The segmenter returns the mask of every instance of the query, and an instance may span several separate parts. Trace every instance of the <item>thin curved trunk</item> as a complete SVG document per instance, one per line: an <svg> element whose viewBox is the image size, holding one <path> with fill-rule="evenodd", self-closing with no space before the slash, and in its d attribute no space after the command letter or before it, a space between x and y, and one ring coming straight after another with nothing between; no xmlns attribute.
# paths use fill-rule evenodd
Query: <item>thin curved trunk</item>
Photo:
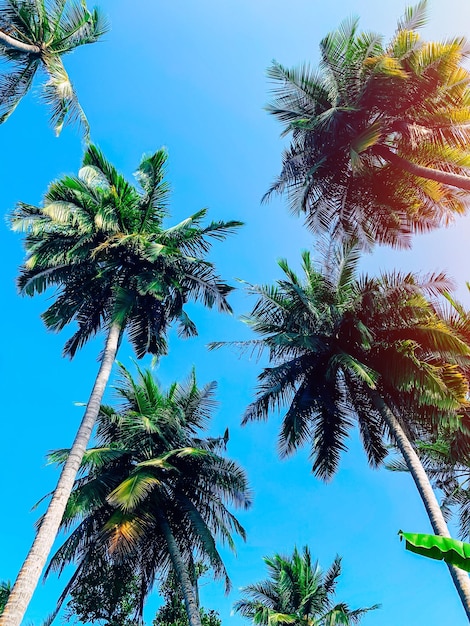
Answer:
<svg viewBox="0 0 470 626"><path fill-rule="evenodd" d="M404 158L399 156L387 147L383 145L379 145L373 147L373 152L391 164L409 173L422 178L433 180L440 183L458 188L466 191L470 191L470 177L434 169L411 162Z"/></svg>
<svg viewBox="0 0 470 626"><path fill-rule="evenodd" d="M14 38L9 35L2 30L0 30L0 44L8 48L20 51L21 52L40 55L41 50L39 46L25 43Z"/></svg>
<svg viewBox="0 0 470 626"><path fill-rule="evenodd" d="M109 330L98 374L89 399L85 413L67 459L60 476L58 483L29 553L20 571L3 613L0 618L0 626L20 626L21 622L38 583L54 542L83 457L99 412L102 399L112 368L117 352L122 328L120 324L114 322Z"/></svg>
<svg viewBox="0 0 470 626"><path fill-rule="evenodd" d="M167 545L174 570L181 587L190 626L201 626L200 614L196 596L194 590L190 577L180 551L168 522L162 516L160 519L162 529Z"/></svg>
<svg viewBox="0 0 470 626"><path fill-rule="evenodd" d="M398 447L413 478L425 507L435 535L450 537L449 531L433 489L420 460L412 445L394 414L388 407L379 393L371 390L370 394L375 407L380 413L387 425L394 440ZM453 565L447 564L467 616L470 623L470 579L467 573Z"/></svg>

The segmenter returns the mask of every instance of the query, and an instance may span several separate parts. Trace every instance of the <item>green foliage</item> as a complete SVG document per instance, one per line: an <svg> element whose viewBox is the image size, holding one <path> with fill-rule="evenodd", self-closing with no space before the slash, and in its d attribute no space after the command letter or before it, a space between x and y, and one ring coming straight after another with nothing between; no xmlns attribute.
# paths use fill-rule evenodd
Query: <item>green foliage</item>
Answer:
<svg viewBox="0 0 470 626"><path fill-rule="evenodd" d="M467 542L470 537L470 413L468 404L464 404L457 413L439 424L435 432L422 433L422 439L416 442L417 450L422 463L435 488L443 495L441 506L444 515L449 519L453 513L458 514L459 522L459 538ZM444 301L440 306L442 313L453 330L464 341L470 345L470 315L464 306L447 293ZM396 458L387 463L387 468L393 471L409 471L400 458ZM467 367L465 371L468 379L470 373Z"/></svg>
<svg viewBox="0 0 470 626"><path fill-rule="evenodd" d="M134 617L139 611L139 581L128 564L111 565L98 560L92 561L86 572L80 577L80 583L71 589L70 598L66 606L65 620L69 621L75 619L85 624L98 622L104 626L133 626L142 623Z"/></svg>
<svg viewBox="0 0 470 626"><path fill-rule="evenodd" d="M468 407L464 407L461 413L451 420L447 428L440 428L437 433L431 435L417 442L417 447L420 458L427 473L434 485L443 495L441 509L446 517L450 518L454 513L458 515L459 523L459 538L468 541L470 534L470 458L469 454L470 444L470 436ZM386 468L394 471L409 471L400 458L396 458L386 464Z"/></svg>
<svg viewBox="0 0 470 626"><path fill-rule="evenodd" d="M10 582L1 581L0 584L0 614L3 613L6 604L11 591L11 586Z"/></svg>
<svg viewBox="0 0 470 626"><path fill-rule="evenodd" d="M360 619L368 612L377 609L379 605L352 610L344 603L334 604L334 597L337 580L341 573L341 559L337 556L327 572L323 573L317 561L313 563L308 547L304 547L302 554L295 548L292 556L276 555L264 558L269 574L269 579L241 588L243 598L235 603L234 608L236 612L249 619L257 626L280 626L284 624L293 624L297 626L312 624L316 626L331 626L338 624L350 625L359 623Z"/></svg>
<svg viewBox="0 0 470 626"><path fill-rule="evenodd" d="M160 590L164 600L164 604L159 608L153 621L153 626L189 626L189 622L186 611L183 597L180 590L174 573L172 571L162 585ZM221 626L221 621L219 615L215 610L211 609L208 611L203 607L199 607L201 626ZM197 590L198 581L200 577L208 568L198 563L195 568L200 570L196 573L194 585Z"/></svg>
<svg viewBox="0 0 470 626"><path fill-rule="evenodd" d="M149 371L138 369L137 381L121 365L121 380L116 390L121 400L119 408L102 407L98 420L96 447L83 458L80 477L76 482L62 520L62 530L74 529L52 558L46 574L55 571L61 572L70 563L77 563L77 568L59 600L59 606L70 592L80 590L89 570L97 560L113 570L126 565L138 581L136 618L140 619L145 598L152 589L157 575L164 574L175 566L168 538L170 532L178 548L184 566L191 573L196 557L211 569L216 577L224 578L228 590L230 582L217 547L218 540L234 549L233 534L245 537L244 529L229 509L230 505L246 508L251 504L245 472L237 464L222 455L228 435L220 439L200 437L214 408L214 383L198 388L194 371L184 385L172 384L167 391L161 389ZM62 450L52 456L62 464L68 454Z"/></svg>
<svg viewBox="0 0 470 626"><path fill-rule="evenodd" d="M436 560L442 560L463 570L470 572L470 544L455 539L444 537L426 534L405 533L400 530L399 535L401 539L405 539L406 549L417 554Z"/></svg>
<svg viewBox="0 0 470 626"><path fill-rule="evenodd" d="M137 173L140 189L130 185L95 146L88 146L83 159L83 166L76 177L67 176L51 184L40 207L19 203L12 217L13 229L27 232L25 240L27 259L21 270L19 286L23 294L33 295L53 286L59 288L55 300L42 316L48 329L59 331L73 321L79 327L66 344L64 352L71 357L94 335L114 322L127 329L129 339L139 358L149 353L159 356L166 352L166 333L170 323L177 322L179 335L186 337L197 334L197 330L184 308L188 300L200 301L207 307L217 306L223 312L232 311L225 297L232 289L222 281L207 258L213 240L222 240L242 224L236 221L203 223L206 211L200 211L172 227L164 228L163 221L168 216L169 186L165 178L166 153L163 149L150 156L143 157Z"/></svg>
<svg viewBox="0 0 470 626"><path fill-rule="evenodd" d="M10 46L0 39L0 59L7 62L11 72L0 76L0 123L4 122L12 113L22 98L29 90L37 71L43 70L49 79L43 87L42 98L51 110L51 123L58 136L65 124L77 123L83 127L87 136L89 132L89 125L61 59L63 55L71 52L79 46L95 42L109 29L99 9L88 9L84 0L80 4L75 0L52 0L46 3L28 0L0 0L0 31L10 36L13 40ZM15 47L14 41L29 46L31 50Z"/></svg>
<svg viewBox="0 0 470 626"><path fill-rule="evenodd" d="M387 453L387 427L379 409L373 402L377 392L397 413L410 438L415 440L420 432L436 429L441 422L456 414L466 402L468 387L466 376L470 361L470 347L427 297L447 293L449 283L443 274L420 277L409 274L391 274L373 278L355 276L358 260L357 249L332 245L318 270L307 252L303 254L303 280L292 271L284 261L279 264L285 275L275 286L253 286L250 291L259 298L246 321L259 338L241 345L248 349L268 351L271 367L265 367L260 375L257 399L247 409L243 421L266 419L272 410L286 408L279 436L279 448L282 455L292 454L300 446L310 443L312 447L313 471L322 479L329 479L336 471L351 428L356 420L369 462L374 466L380 465Z"/></svg>
<svg viewBox="0 0 470 626"><path fill-rule="evenodd" d="M267 75L274 82L273 99L267 108L284 126L283 134L291 136L291 143L284 153L282 171L266 195L265 200L274 192L287 193L291 209L306 216L306 224L314 233L325 232L338 238L351 237L357 239L363 248L378 242L398 246L410 246L411 233L427 231L442 226L467 209L468 195L447 185L459 186L459 181L444 184L441 178L433 178L433 171L457 174L467 190L470 161L470 73L465 66L469 47L462 37L441 42L424 42L417 31L425 21L426 2L421 2L413 9L408 9L391 41L385 45L380 34L359 32L358 20L348 20L320 42L320 69L314 70L306 64L291 70L274 61ZM406 166L410 163L428 167L427 174L416 175Z"/></svg>

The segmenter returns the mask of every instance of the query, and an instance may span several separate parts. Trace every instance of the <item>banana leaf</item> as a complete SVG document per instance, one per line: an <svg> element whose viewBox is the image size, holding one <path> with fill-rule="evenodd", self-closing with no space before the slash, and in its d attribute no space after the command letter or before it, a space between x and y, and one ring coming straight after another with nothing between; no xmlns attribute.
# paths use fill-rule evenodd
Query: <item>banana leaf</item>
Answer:
<svg viewBox="0 0 470 626"><path fill-rule="evenodd" d="M406 549L420 555L437 560L442 560L470 573L470 544L455 539L426 534L405 533L399 530L400 539L404 539L406 543Z"/></svg>

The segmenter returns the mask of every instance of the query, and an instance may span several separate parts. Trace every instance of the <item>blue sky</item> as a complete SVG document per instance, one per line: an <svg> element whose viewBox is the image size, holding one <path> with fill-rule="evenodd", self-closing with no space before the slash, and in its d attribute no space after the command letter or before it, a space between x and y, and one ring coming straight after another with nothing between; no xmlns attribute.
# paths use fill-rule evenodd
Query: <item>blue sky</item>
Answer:
<svg viewBox="0 0 470 626"><path fill-rule="evenodd" d="M100 0L113 28L101 43L78 50L65 61L91 124L93 138L113 163L130 178L144 152L152 152L164 144L170 152L168 175L173 187L172 210L174 222L207 205L213 219L241 219L247 224L240 233L214 248L213 258L226 280L271 283L280 275L275 260L284 256L295 266L303 249L312 247L312 238L278 197L262 207L259 200L279 170L282 145L277 124L263 110L270 88L264 72L273 58L288 66L318 59L318 42L350 14L361 16L361 26L390 36L406 4L400 2L289 0L177 0L171 3L160 0ZM253 396L260 364L227 350L207 352L208 341L238 339L249 336L239 318L253 304L241 289L230 298L235 312L232 318L194 306L200 337L184 342L171 335L169 356L162 359L155 373L164 385L184 378L195 364L201 384L216 379L220 404L212 428L214 435L230 428L229 454L246 467L254 493L253 509L239 516L249 535L246 545L239 541L237 559L224 551L234 590L225 598L221 584L209 583L202 588L202 604L219 610L225 626L240 626L242 619L229 614L240 587L265 577L262 556L307 545L326 569L337 553L343 556L344 571L337 596L354 607L382 603L382 609L363 618L365 626L465 624L465 617L445 566L405 552L397 537L398 530L430 532L430 526L409 476L369 470L355 433L335 479L326 486L311 476L307 452L280 462L276 452L277 419L240 428L240 417ZM14 280L23 255L20 238L1 223L3 348L0 354L3 428L0 482L3 506L0 518L1 579L14 578L32 540L38 511L31 512L32 505L55 486L57 471L44 463L47 450L70 445L83 411L73 403L86 401L95 376L102 338L98 337L70 362L60 355L69 330L57 336L46 332L39 317L48 297L31 299L17 296ZM58 140L48 126L38 84L1 129L3 147L0 158L1 213L7 214L19 200L37 205L51 180L79 169L83 146L75 129L66 129ZM363 268L370 272L397 267L409 270L448 270L465 296L464 281L470 280L469 255L470 218L462 218L451 228L415 240L412 252L401 253L383 249L364 259ZM470 3L463 0L432 1L429 6L429 24L423 35L430 39L470 33ZM38 624L52 609L63 582L50 579L35 595L25 622ZM131 368L131 351L125 343L118 358ZM147 623L151 621L158 602L156 595L148 602Z"/></svg>

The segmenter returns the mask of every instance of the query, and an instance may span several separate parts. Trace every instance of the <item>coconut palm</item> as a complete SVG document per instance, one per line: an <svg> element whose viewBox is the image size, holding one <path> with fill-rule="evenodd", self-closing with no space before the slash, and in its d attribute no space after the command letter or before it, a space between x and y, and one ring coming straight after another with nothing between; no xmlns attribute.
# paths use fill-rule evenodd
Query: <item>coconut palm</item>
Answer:
<svg viewBox="0 0 470 626"><path fill-rule="evenodd" d="M171 228L163 228L163 221L168 214L169 187L164 177L166 154L163 149L143 159L136 173L141 189L130 185L104 157L95 146L87 149L78 177L68 176L50 185L41 208L19 202L12 218L13 229L28 231L25 240L27 259L21 270L19 284L21 292L30 295L43 292L49 285L58 287L57 298L43 315L46 327L57 332L72 321L79 327L65 345L65 354L70 356L100 330L105 330L107 335L100 368L80 427L55 492L29 555L20 573L3 619L5 624L18 624L36 585L52 545L96 418L117 351L125 330L139 358L148 353L159 356L166 352L165 334L170 323L176 320L180 336L196 335L196 327L185 311L184 306L188 300L202 301L204 305L227 312L231 310L226 298L231 289L218 276L212 264L205 259L211 247L211 240L221 240L240 226L240 222L211 222L203 227L204 209Z"/></svg>
<svg viewBox="0 0 470 626"><path fill-rule="evenodd" d="M97 446L86 453L81 469L82 475L76 482L62 521L62 529L75 529L53 557L46 573L56 569L60 572L72 561L77 562L77 570L62 595L59 606L69 591L79 589L89 570L96 563L118 564L116 571L123 565L131 564L133 573L139 579L138 618L140 618L144 600L151 590L157 573L174 572L182 592L191 626L200 626L199 606L193 584L195 563L201 560L209 565L217 577L223 577L228 591L230 582L216 544L218 539L234 548L233 533L245 536L244 530L227 506L249 507L250 499L245 473L238 465L220 454L228 438L200 438L215 405L214 398L215 382L198 389L194 371L185 385L174 384L165 392L158 386L150 371L140 371L137 382L121 365L121 380L116 392L122 401L120 408L103 407L98 418ZM51 456L52 460L61 462L69 455L68 451L59 450Z"/></svg>
<svg viewBox="0 0 470 626"><path fill-rule="evenodd" d="M365 247L377 242L408 247L411 233L427 231L447 223L467 208L470 185L470 124L470 73L463 65L469 49L463 37L436 43L422 41L417 31L425 22L426 1L422 1L413 9L408 9L390 43L385 46L379 34L359 32L357 20L346 21L337 31L326 36L320 44L321 60L318 72L307 64L293 70L274 61L267 74L275 82L274 97L268 109L284 126L284 134L292 134L291 144L284 153L281 173L266 195L266 200L272 192L287 192L292 211L306 214L306 223L314 232L327 231L339 237L353 236Z"/></svg>
<svg viewBox="0 0 470 626"><path fill-rule="evenodd" d="M327 481L336 471L351 428L356 420L369 463L377 467L386 457L388 440L396 445L412 475L427 511L435 534L450 536L432 488L412 443L424 432L430 431L465 403L468 388L463 368L468 367L470 348L437 313L424 294L439 294L450 287L444 275L430 276L421 280L412 275L386 275L379 278L356 278L357 249L352 248L342 256L333 246L320 272L313 264L308 253L303 254L304 282L291 270L284 260L279 263L286 276L274 286L252 286L251 291L258 296L258 301L247 321L260 338L247 343L255 350L267 349L272 367L266 367L259 376L260 383L257 398L247 409L244 421L267 419L271 410L288 406L282 422L278 447L283 456L293 453L302 445L310 443L314 474ZM470 586L467 575L452 567L451 573L470 617Z"/></svg>
<svg viewBox="0 0 470 626"><path fill-rule="evenodd" d="M87 135L89 131L88 121L79 103L76 93L65 69L61 57L81 45L96 42L108 29L106 22L98 9L88 10L85 1L71 0L0 0L0 58L12 67L12 71L0 76L0 123L4 122L11 114L32 85L34 77L38 71L43 71L48 78L43 90L43 99L51 108L51 123L58 136L65 124L76 123L82 125Z"/></svg>
<svg viewBox="0 0 470 626"><path fill-rule="evenodd" d="M235 603L234 608L236 612L249 619L258 626L279 626L283 624L292 624L296 626L333 626L337 624L351 625L359 623L364 614L379 607L379 604L367 608L351 610L345 603L334 604L335 589L341 572L341 558L337 556L327 572L323 573L318 562L312 562L309 547L304 547L302 554L295 548L292 556L284 556L276 554L272 557L265 557L264 561L269 571L269 579L242 588L241 592L245 597Z"/></svg>

